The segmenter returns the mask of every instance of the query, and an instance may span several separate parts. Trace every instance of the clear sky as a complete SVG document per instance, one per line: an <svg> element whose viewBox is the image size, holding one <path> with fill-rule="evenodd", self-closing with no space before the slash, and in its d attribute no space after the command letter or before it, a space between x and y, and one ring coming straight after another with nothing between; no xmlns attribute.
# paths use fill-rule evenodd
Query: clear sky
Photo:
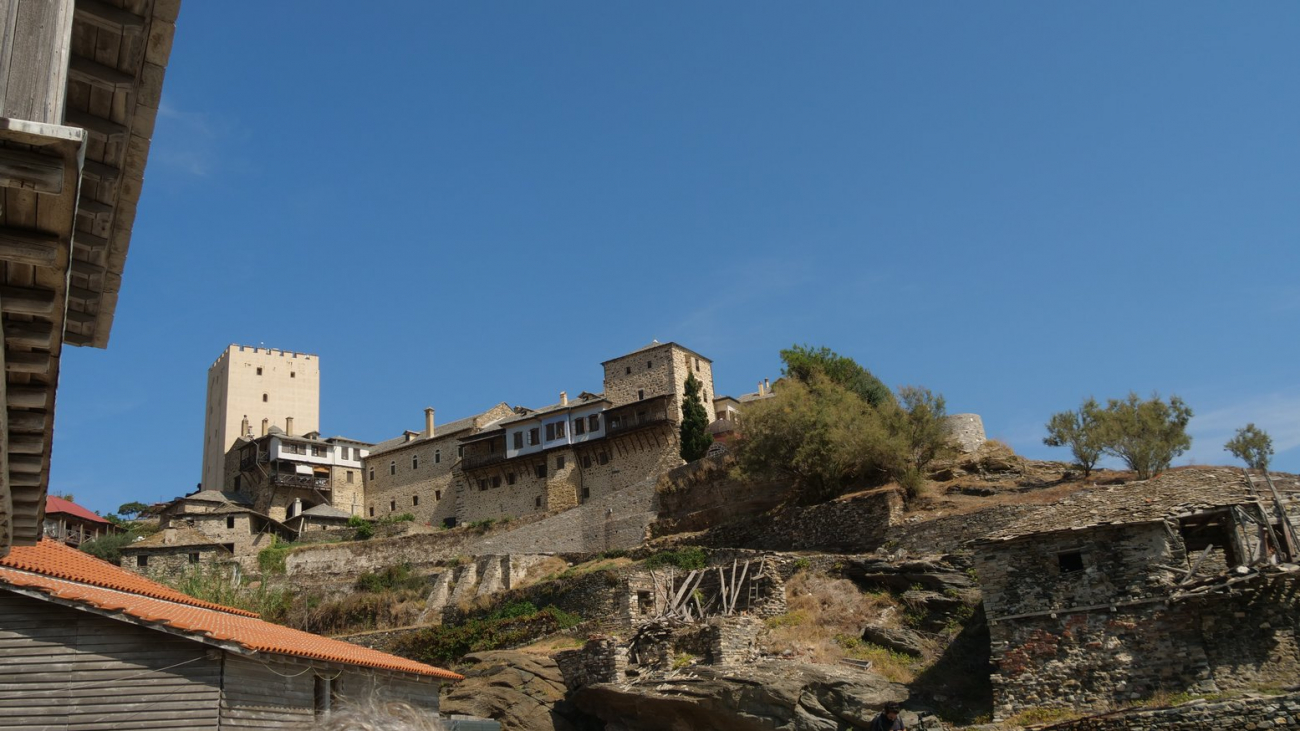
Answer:
<svg viewBox="0 0 1300 731"><path fill-rule="evenodd" d="M1044 421L1089 395L1179 394L1195 409L1193 449L1176 462L1229 463L1222 442L1249 420L1273 433L1277 468L1300 473L1300 245L1300 3L424 2L186 2L182 10L109 349L66 348L57 408L52 487L99 511L186 494L200 478L206 369L230 342L318 353L322 363L322 432L376 441L422 426L425 405L447 422L504 401L535 407L601 384L600 362L650 342L674 340L713 358L717 393L738 395L779 374L778 350L794 343L826 345L859 361L892 386L920 384L945 394L950 412L979 412L988 432L1029 457L1069 459L1041 444Z"/></svg>

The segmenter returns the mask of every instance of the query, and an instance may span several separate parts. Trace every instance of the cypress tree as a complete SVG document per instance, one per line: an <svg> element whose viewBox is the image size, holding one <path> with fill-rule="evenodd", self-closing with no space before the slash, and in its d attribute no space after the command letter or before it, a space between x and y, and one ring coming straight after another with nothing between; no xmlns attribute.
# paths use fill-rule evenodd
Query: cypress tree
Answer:
<svg viewBox="0 0 1300 731"><path fill-rule="evenodd" d="M685 391L682 407L682 420L680 428L680 455L687 462L695 461L706 455L713 441L712 435L707 432L708 421L707 412L701 398L702 385L693 373L688 375L685 385Z"/></svg>

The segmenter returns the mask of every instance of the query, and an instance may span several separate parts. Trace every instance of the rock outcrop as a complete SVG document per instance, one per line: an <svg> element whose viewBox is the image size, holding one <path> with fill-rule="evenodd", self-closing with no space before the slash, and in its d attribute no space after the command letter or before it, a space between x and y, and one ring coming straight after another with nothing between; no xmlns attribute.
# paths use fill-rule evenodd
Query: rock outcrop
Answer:
<svg viewBox="0 0 1300 731"><path fill-rule="evenodd" d="M606 722L606 731L685 731L689 729L727 729L731 731L843 731L866 728L881 706L888 701L906 701L907 689L876 674L846 667L765 661L746 666L695 666L686 671L648 676L631 683L603 683L586 687L574 693L573 702L581 710Z"/></svg>
<svg viewBox="0 0 1300 731"><path fill-rule="evenodd" d="M466 655L456 669L465 676L465 680L448 687L441 700L441 712L448 714L460 714L491 718L501 722L503 731L576 731L574 726L555 712L556 704L564 700L566 690L559 670L553 659L515 651L492 651Z"/></svg>

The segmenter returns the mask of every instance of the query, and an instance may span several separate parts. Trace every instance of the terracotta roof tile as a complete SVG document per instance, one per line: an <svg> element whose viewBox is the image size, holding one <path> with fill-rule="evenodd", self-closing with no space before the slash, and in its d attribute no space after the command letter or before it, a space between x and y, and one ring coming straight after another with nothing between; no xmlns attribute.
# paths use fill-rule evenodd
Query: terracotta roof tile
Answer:
<svg viewBox="0 0 1300 731"><path fill-rule="evenodd" d="M90 606L102 611L121 613L143 621L162 624L179 632L236 644L248 650L415 674L451 680L463 679L458 674L404 658L262 621L252 613L202 602L59 544L44 539L36 546L14 548L10 556L0 561L0 583L45 594L69 602Z"/></svg>
<svg viewBox="0 0 1300 731"><path fill-rule="evenodd" d="M106 525L110 522L85 508L70 501L53 495L48 495L46 499L46 514L64 513L85 520Z"/></svg>

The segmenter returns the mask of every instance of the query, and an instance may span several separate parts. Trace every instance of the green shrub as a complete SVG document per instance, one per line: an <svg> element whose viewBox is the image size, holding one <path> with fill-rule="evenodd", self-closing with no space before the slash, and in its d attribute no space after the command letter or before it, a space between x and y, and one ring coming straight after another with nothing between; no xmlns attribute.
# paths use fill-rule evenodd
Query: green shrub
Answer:
<svg viewBox="0 0 1300 731"><path fill-rule="evenodd" d="M278 537L273 537L272 544L258 553L258 565L262 572L268 574L284 574L286 570L286 557L292 547L290 543L281 542Z"/></svg>
<svg viewBox="0 0 1300 731"><path fill-rule="evenodd" d="M128 531L122 533L108 534L83 542L80 546L80 550L91 555L114 564L120 564L121 558L121 549L130 545L139 537L135 531Z"/></svg>
<svg viewBox="0 0 1300 731"><path fill-rule="evenodd" d="M185 594L201 600L258 613L264 619L270 621L283 621L292 602L293 594L282 588L270 588L265 581L253 586L239 579L231 568L210 563L190 566L178 577L163 580L168 585Z"/></svg>
<svg viewBox="0 0 1300 731"><path fill-rule="evenodd" d="M511 612L522 611L527 601L510 605L486 618L472 619L456 625L446 625L425 629L398 641L394 648L396 654L423 662L436 663L452 663L470 652L479 652L518 646L544 636L576 626L582 620L579 616L565 612L553 606L518 616L496 616L512 606Z"/></svg>
<svg viewBox="0 0 1300 731"><path fill-rule="evenodd" d="M678 549L671 549L658 552L648 557L644 562L644 566L651 569L672 566L685 571L706 568L708 561L708 554L702 547L690 546Z"/></svg>
<svg viewBox="0 0 1300 731"><path fill-rule="evenodd" d="M423 586L426 582L424 577L412 574L408 563L387 567L377 573L367 572L358 577L355 585L358 590L373 593L379 593L402 589L417 589Z"/></svg>
<svg viewBox="0 0 1300 731"><path fill-rule="evenodd" d="M493 527L493 526L497 521L491 518L471 522L467 524L468 528L479 533L484 533Z"/></svg>
<svg viewBox="0 0 1300 731"><path fill-rule="evenodd" d="M367 540L373 537L375 533L375 527L372 522L356 515L349 517L348 527L355 529L355 540Z"/></svg>

